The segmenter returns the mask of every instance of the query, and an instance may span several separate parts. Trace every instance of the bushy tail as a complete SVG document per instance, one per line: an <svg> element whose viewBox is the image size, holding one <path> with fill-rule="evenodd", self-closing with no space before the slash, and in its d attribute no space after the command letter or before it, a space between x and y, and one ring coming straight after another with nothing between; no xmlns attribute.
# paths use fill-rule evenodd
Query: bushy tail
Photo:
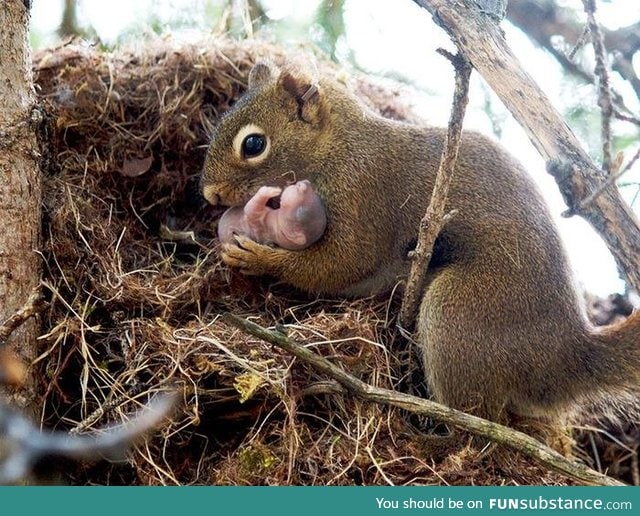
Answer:
<svg viewBox="0 0 640 516"><path fill-rule="evenodd" d="M638 375L640 375L640 364L640 310L636 310L624 321L615 325L605 326L597 329L593 336L599 341L616 350L615 353L624 356L631 360L635 357L634 369L638 370Z"/></svg>
<svg viewBox="0 0 640 516"><path fill-rule="evenodd" d="M640 310L637 310L622 323L595 329L589 336L586 356L582 357L583 367L588 373L585 377L586 382L585 391L589 390L588 381L593 382L591 388L603 394L608 393L612 394L633 392L640 395Z"/></svg>

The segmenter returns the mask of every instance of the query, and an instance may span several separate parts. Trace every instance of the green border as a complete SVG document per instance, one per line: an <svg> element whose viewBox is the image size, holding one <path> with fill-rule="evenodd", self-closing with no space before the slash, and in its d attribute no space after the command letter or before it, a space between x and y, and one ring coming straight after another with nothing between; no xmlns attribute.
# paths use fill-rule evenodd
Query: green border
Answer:
<svg viewBox="0 0 640 516"><path fill-rule="evenodd" d="M640 488L629 487L370 487L36 487L0 487L3 513L9 515L120 516L124 515L149 516L251 515L310 516L422 514L455 515L567 514L605 513L640 514Z"/></svg>

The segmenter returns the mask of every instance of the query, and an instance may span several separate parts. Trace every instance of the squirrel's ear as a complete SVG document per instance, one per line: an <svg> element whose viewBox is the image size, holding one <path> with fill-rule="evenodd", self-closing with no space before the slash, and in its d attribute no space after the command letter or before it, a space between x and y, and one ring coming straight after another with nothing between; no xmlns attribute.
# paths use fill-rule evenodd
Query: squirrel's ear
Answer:
<svg viewBox="0 0 640 516"><path fill-rule="evenodd" d="M248 79L248 88L251 89L258 87L273 81L275 74L273 67L268 62L262 61L258 61L251 70Z"/></svg>
<svg viewBox="0 0 640 516"><path fill-rule="evenodd" d="M320 122L321 94L318 84L311 77L304 74L286 70L281 73L278 83L287 95L293 98L297 104L298 116L301 119L309 123L316 124Z"/></svg>

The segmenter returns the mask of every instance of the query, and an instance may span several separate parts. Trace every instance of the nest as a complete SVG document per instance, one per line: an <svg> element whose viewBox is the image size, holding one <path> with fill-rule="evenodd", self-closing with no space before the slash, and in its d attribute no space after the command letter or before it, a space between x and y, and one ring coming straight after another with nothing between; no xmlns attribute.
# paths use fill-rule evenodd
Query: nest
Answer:
<svg viewBox="0 0 640 516"><path fill-rule="evenodd" d="M560 484L567 480L548 472L514 452L501 453L502 460L482 459L472 449L461 446L458 452L438 461L427 453L421 425L401 411L336 394L326 379L277 349L220 322L219 315L226 310L268 326L283 325L290 335L340 364L362 380L378 386L398 389L410 373L409 352L394 330L395 299L378 298L350 301L312 298L266 279L246 279L220 264L215 228L221 210L209 207L199 194L198 182L212 124L244 91L248 71L257 59L284 60L285 50L263 42L218 40L191 46L176 46L169 41L150 43L141 48L107 53L91 47L68 45L35 56L36 85L49 114L48 139L53 142L45 162L43 251L45 285L50 304L45 314L39 361L45 425L83 433L127 418L156 392L177 387L184 398L171 423L136 447L124 463L74 464L65 469L64 482L76 484L268 484L336 485L371 484ZM412 114L394 92L364 77L353 81L357 91L384 115L406 120ZM320 67L334 73L333 65L320 60Z"/></svg>

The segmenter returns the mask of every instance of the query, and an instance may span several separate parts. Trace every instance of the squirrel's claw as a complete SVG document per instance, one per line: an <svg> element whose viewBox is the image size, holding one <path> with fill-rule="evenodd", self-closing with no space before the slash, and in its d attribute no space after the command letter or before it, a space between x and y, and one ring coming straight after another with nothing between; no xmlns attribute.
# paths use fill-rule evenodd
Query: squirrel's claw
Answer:
<svg viewBox="0 0 640 516"><path fill-rule="evenodd" d="M275 267L277 260L273 260L282 250L258 243L243 235L234 234L235 243L231 242L223 244L221 254L222 260L228 265L240 269L240 272L247 275L256 275L273 274L277 272Z"/></svg>

